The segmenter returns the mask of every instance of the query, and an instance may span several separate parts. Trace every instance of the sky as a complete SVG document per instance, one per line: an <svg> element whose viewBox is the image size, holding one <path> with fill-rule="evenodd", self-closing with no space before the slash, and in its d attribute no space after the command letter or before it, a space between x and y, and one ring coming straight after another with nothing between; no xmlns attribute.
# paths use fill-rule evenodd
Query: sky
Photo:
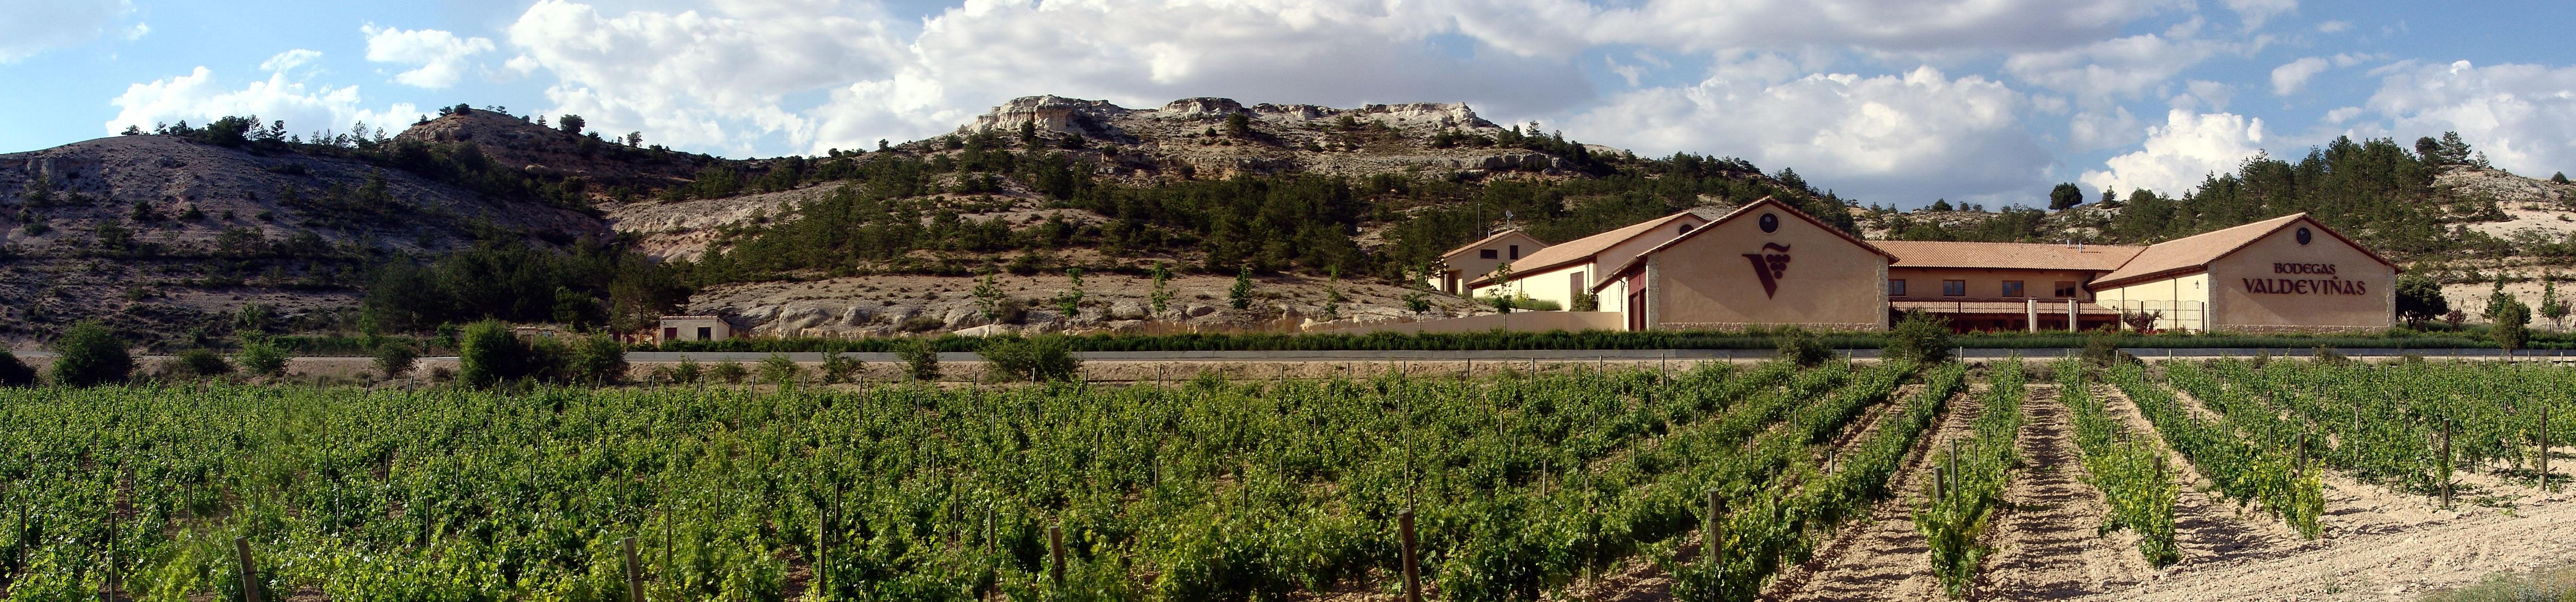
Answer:
<svg viewBox="0 0 2576 602"><path fill-rule="evenodd" d="M1940 199L1989 205L2040 204L2052 184L2075 181L2092 195L2146 188L2177 195L2261 152L2293 160L2336 137L2412 139L2455 131L2499 168L2539 177L2576 167L2576 45L2563 43L2576 3L2236 0L1514 0L465 0L388 3L311 1L0 0L0 152L35 150L160 124L253 113L300 133L400 128L455 103L549 116L576 114L603 133L641 132L647 143L736 158L815 154L942 134L1012 97L1051 94L1145 108L1196 96L1350 107L1371 103L1466 102L1483 117L1658 157L1678 152L1744 158L1769 171L1792 167L1810 183L1863 203L1915 207Z"/></svg>

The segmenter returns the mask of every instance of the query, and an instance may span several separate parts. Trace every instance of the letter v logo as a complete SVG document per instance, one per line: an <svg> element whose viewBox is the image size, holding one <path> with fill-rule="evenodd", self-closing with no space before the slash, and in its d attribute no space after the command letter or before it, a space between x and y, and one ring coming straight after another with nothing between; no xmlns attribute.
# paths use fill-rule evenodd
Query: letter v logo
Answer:
<svg viewBox="0 0 2576 602"><path fill-rule="evenodd" d="M1751 264L1766 293L1766 298L1774 297L1776 293L1777 281L1785 272L1785 268L1790 259L1788 246L1771 243L1764 243L1762 251L1779 251L1771 254L1757 253L1743 255Z"/></svg>

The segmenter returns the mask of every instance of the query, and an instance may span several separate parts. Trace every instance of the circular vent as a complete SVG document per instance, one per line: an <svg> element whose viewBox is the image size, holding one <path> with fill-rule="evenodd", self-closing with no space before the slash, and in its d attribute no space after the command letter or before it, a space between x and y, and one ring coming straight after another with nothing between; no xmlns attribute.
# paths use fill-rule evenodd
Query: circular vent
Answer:
<svg viewBox="0 0 2576 602"><path fill-rule="evenodd" d="M1779 221L1776 214L1766 213L1759 217L1758 223L1761 230L1766 233L1776 232L1779 226Z"/></svg>

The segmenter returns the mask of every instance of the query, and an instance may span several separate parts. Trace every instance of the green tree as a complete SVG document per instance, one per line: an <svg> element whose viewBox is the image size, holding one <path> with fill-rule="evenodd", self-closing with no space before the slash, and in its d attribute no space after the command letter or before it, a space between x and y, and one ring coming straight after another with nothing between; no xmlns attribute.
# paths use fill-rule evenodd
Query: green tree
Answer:
<svg viewBox="0 0 2576 602"><path fill-rule="evenodd" d="M176 355L164 369L170 375L182 378L203 378L223 375L233 371L233 366L219 354L211 350L203 348L191 348Z"/></svg>
<svg viewBox="0 0 2576 602"><path fill-rule="evenodd" d="M125 344L104 324L96 320L83 320L67 330L51 347L58 356L51 369L53 383L66 386L93 386L121 381L127 378L134 368L134 361Z"/></svg>
<svg viewBox="0 0 2576 602"><path fill-rule="evenodd" d="M804 372L798 364L783 354L774 353L760 362L758 368L763 383L781 387L793 386Z"/></svg>
<svg viewBox="0 0 2576 602"><path fill-rule="evenodd" d="M927 339L917 338L908 338L897 344L895 350L898 359L903 362L906 374L915 380L924 381L937 381L941 375L939 352Z"/></svg>
<svg viewBox="0 0 2576 602"><path fill-rule="evenodd" d="M1155 316L1161 316L1167 311L1169 302L1173 295L1168 286L1172 273L1166 263L1158 261L1152 270L1153 289L1149 296L1150 309Z"/></svg>
<svg viewBox="0 0 2576 602"><path fill-rule="evenodd" d="M2049 210L2063 210L2075 207L2084 202L2085 195L2077 185L2072 183L2061 183L2053 187L2049 195L2050 201Z"/></svg>
<svg viewBox="0 0 2576 602"><path fill-rule="evenodd" d="M566 133L578 135L582 133L587 121L580 116L571 114L565 114L560 117L557 122L559 128Z"/></svg>
<svg viewBox="0 0 2576 602"><path fill-rule="evenodd" d="M609 385L621 382L628 371L624 345L603 333L578 338L570 344L558 370L559 375L564 381L581 384Z"/></svg>
<svg viewBox="0 0 2576 602"><path fill-rule="evenodd" d="M1229 136L1238 137L1246 137L1252 132L1249 115L1243 112L1228 113L1226 120L1226 131Z"/></svg>
<svg viewBox="0 0 2576 602"><path fill-rule="evenodd" d="M386 341L377 345L375 362L378 372L388 378L399 378L410 371L418 356L418 351L409 344L397 341Z"/></svg>
<svg viewBox="0 0 2576 602"><path fill-rule="evenodd" d="M2482 316L2492 320L2498 319L2508 306L2518 304L2513 296L2504 290L2504 280L2500 277L2493 282L2493 287L2487 300L2487 307Z"/></svg>
<svg viewBox="0 0 2576 602"><path fill-rule="evenodd" d="M531 365L533 353L530 347L515 337L508 326L496 320L485 320L468 325L460 335L459 352L459 380L471 386L489 386L529 376L536 367Z"/></svg>
<svg viewBox="0 0 2576 602"><path fill-rule="evenodd" d="M2563 329L2563 320L2571 313L2571 309L2567 303L2556 295L2553 274L2544 274L2544 286L2543 295L2539 309L2540 314L2553 321L2553 328Z"/></svg>
<svg viewBox="0 0 2576 602"><path fill-rule="evenodd" d="M1232 308L1238 310L1248 310L1254 299L1254 285L1251 276L1251 271L1248 267L1241 270L1235 282L1229 291L1229 298Z"/></svg>
<svg viewBox="0 0 2576 602"><path fill-rule="evenodd" d="M2417 275L2405 275L2398 279L2394 290L2396 313L2411 324L2419 326L2452 311L2437 282L2428 277Z"/></svg>
<svg viewBox="0 0 2576 602"><path fill-rule="evenodd" d="M1067 268L1066 273L1069 279L1069 285L1067 289L1059 293L1055 301L1060 313L1058 318L1063 321L1070 321L1076 318L1080 309L1080 304L1086 294L1083 288L1082 272L1081 268Z"/></svg>
<svg viewBox="0 0 2576 602"><path fill-rule="evenodd" d="M987 273L972 290L972 295L975 299L975 304L987 323L998 323L1003 313L1002 302L1004 294L998 282L998 271L988 269Z"/></svg>
<svg viewBox="0 0 2576 602"><path fill-rule="evenodd" d="M240 331L264 332L270 327L273 320L273 313L267 306L257 303L250 303L242 306L238 309L235 318L235 328Z"/></svg>
<svg viewBox="0 0 2576 602"><path fill-rule="evenodd" d="M2517 301L2507 300L2504 306L2490 310L2496 321L2489 335L2499 347L2509 353L2522 347L2528 337L2528 324L2531 313L2530 309Z"/></svg>
<svg viewBox="0 0 2576 602"><path fill-rule="evenodd" d="M289 358L288 352L274 343L266 335L256 332L246 331L238 334L242 341L242 347L235 355L234 361L244 371L252 375L264 377L274 377L284 374Z"/></svg>
<svg viewBox="0 0 2576 602"><path fill-rule="evenodd" d="M976 352L990 364L989 378L1003 380L1052 381L1070 381L1078 377L1081 361L1073 356L1070 343L1064 336L1045 335L1030 338L1002 337L988 339Z"/></svg>
<svg viewBox="0 0 2576 602"><path fill-rule="evenodd" d="M1803 367L1811 367L1820 365L1834 357L1833 349L1825 343L1822 336L1815 332L1803 328L1792 326L1778 331L1775 335L1778 357Z"/></svg>
<svg viewBox="0 0 2576 602"><path fill-rule="evenodd" d="M1947 203L1946 199L1937 199L1935 203L1930 206L1928 210L1935 211L1944 212L1953 210L1952 204Z"/></svg>

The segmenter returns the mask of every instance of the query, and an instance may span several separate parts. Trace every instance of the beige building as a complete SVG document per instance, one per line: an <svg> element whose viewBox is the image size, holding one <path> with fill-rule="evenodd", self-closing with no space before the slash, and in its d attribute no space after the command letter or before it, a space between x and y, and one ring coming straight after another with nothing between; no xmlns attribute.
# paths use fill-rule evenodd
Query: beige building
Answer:
<svg viewBox="0 0 2576 602"><path fill-rule="evenodd" d="M1696 228L1684 229L1623 261L1558 262L1532 268L1535 277L1514 276L1542 299L1578 264L1590 277L1603 311L1621 311L1628 329L1718 329L1782 325L1838 330L1879 330L1908 310L1946 316L1957 330L2052 330L2122 327L2123 314L2147 318L2156 330L2262 332L2384 329L2394 324L2395 265L2301 213L2147 246L1907 241L1864 241L1767 197ZM1672 225L1671 217L1612 233ZM1584 249L1567 242L1568 252Z"/></svg>
<svg viewBox="0 0 2576 602"><path fill-rule="evenodd" d="M1767 196L1612 266L1593 287L1601 299L1619 299L1630 329L1728 329L1759 325L1794 325L1833 330L1869 330L1885 328L1889 314L1888 299L1883 291L1893 255Z"/></svg>
<svg viewBox="0 0 2576 602"><path fill-rule="evenodd" d="M1509 282L1494 282L1490 273L1468 282L1468 288L1474 297L1519 296L1556 303L1561 310L1572 310L1578 307L1578 297L1590 294L1604 268L1620 265L1657 246L1681 236L1707 223L1707 219L1686 211L1548 247L1512 262ZM1596 311L1621 311L1622 304L1610 297L1600 297Z"/></svg>
<svg viewBox="0 0 2576 602"><path fill-rule="evenodd" d="M2157 329L2249 332L2387 329L2395 324L2394 287L2399 267L2302 213L2215 231L2149 246L2121 267L2098 278L2091 287L2100 303L2122 311L2158 313Z"/></svg>
<svg viewBox="0 0 2576 602"><path fill-rule="evenodd" d="M1537 252L1549 246L1542 241L1517 229L1509 229L1444 253L1439 272L1425 284L1439 291L1450 294L1463 294L1465 283L1490 273L1495 267L1522 258L1524 254Z"/></svg>
<svg viewBox="0 0 2576 602"><path fill-rule="evenodd" d="M718 316L710 315L672 315L659 318L658 342L685 341L719 341L733 338L732 327Z"/></svg>

